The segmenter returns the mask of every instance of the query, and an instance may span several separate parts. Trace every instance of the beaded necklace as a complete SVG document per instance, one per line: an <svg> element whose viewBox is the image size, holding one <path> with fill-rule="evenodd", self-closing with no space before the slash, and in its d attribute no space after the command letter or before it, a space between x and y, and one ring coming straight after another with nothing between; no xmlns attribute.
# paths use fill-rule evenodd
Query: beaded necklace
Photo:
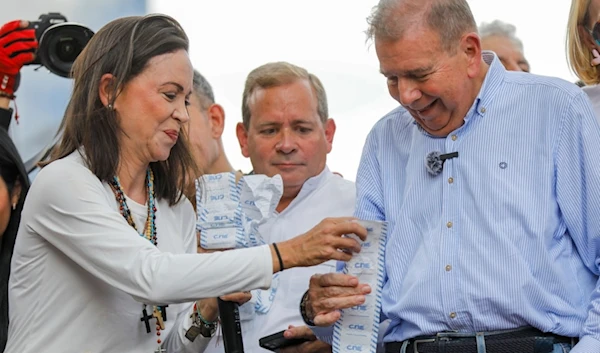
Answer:
<svg viewBox="0 0 600 353"><path fill-rule="evenodd" d="M125 195L123 191L118 177L114 175L113 179L109 183L119 204L119 211L131 227L132 226L140 235L148 240L156 246L157 246L157 236L155 220L156 220L155 191L154 193L154 176L152 170L148 167L146 180L148 192L148 211L146 222L143 233L140 233L136 226L126 201Z"/></svg>
<svg viewBox="0 0 600 353"><path fill-rule="evenodd" d="M131 226L143 237L152 243L157 247L156 212L154 182L154 176L150 167L147 171L146 181L148 193L148 204L147 217L143 233L138 230L132 217L131 212L127 204L125 196L119 180L118 176L114 176L109 184L115 195L116 199L119 204L119 211L128 223ZM153 307L153 311L152 315L148 315L145 303L142 310L142 316L141 321L145 321L147 332L150 333L149 320L153 318L157 320L156 327L156 333L158 337L157 342L159 345L158 353L161 351L161 341L160 337L161 333L161 329L165 329L163 321L166 320L166 311L164 307L157 306Z"/></svg>

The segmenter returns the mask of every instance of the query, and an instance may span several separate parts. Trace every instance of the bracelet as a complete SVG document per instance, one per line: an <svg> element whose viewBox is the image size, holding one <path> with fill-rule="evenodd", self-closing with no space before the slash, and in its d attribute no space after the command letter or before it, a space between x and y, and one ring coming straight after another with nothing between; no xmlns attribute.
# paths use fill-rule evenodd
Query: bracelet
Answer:
<svg viewBox="0 0 600 353"><path fill-rule="evenodd" d="M10 100L14 100L16 97L17 96L13 94L9 94L3 91L0 91L0 97L4 97L10 99Z"/></svg>
<svg viewBox="0 0 600 353"><path fill-rule="evenodd" d="M209 322L204 319L200 314L200 310L197 304L195 302L193 310L195 312L192 314L193 322L192 324L186 332L185 337L192 342L194 342L198 335L208 338L213 337L217 327L218 319L214 322Z"/></svg>
<svg viewBox="0 0 600 353"><path fill-rule="evenodd" d="M278 248L276 244L277 243L274 243L272 244L277 256L279 263L280 267L280 271L283 271L284 269L283 261Z"/></svg>
<svg viewBox="0 0 600 353"><path fill-rule="evenodd" d="M306 325L311 326L315 326L315 325L314 321L309 318L307 314L306 307L306 306L308 299L308 290L307 290L302 297L301 301L300 302L300 313L303 320Z"/></svg>
<svg viewBox="0 0 600 353"><path fill-rule="evenodd" d="M216 325L218 322L219 319L218 316L216 320L212 322L208 321L202 317L199 306L196 304L194 304L194 308L195 308L197 314L197 318L204 324L208 326Z"/></svg>

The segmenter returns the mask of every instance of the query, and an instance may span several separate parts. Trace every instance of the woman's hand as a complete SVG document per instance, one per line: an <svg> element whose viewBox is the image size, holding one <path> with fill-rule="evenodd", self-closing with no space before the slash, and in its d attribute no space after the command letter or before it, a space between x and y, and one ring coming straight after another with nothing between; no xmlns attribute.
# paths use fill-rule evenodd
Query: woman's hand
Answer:
<svg viewBox="0 0 600 353"><path fill-rule="evenodd" d="M313 266L331 260L349 261L354 253L360 252L361 246L358 241L349 237L341 237L346 234L356 234L361 240L365 240L367 235L367 230L357 222L355 218L349 217L342 217L338 218L328 218L324 220L307 232L299 236L277 244L282 260L284 268L301 267ZM271 247L274 272L281 270L279 264L278 257L272 245Z"/></svg>
<svg viewBox="0 0 600 353"><path fill-rule="evenodd" d="M213 322L216 321L219 313L218 306L216 298L208 298L197 301L197 305L200 311L200 315L207 321ZM236 293L230 294L219 297L223 300L235 302L241 305L247 302L252 298L252 294L249 292L240 292Z"/></svg>
<svg viewBox="0 0 600 353"><path fill-rule="evenodd" d="M591 64L592 66L596 66L600 65L600 53L595 49L592 50L592 54L594 58L593 60L592 58Z"/></svg>

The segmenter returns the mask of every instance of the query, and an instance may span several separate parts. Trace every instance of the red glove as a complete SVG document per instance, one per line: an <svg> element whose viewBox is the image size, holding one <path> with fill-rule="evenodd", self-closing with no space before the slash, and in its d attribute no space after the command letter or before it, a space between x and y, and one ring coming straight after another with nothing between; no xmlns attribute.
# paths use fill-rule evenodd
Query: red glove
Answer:
<svg viewBox="0 0 600 353"><path fill-rule="evenodd" d="M21 21L17 20L4 24L0 29L0 95L12 97L16 89L15 84L16 77L23 65L33 60L35 52L38 47L34 29L25 29L21 28Z"/></svg>

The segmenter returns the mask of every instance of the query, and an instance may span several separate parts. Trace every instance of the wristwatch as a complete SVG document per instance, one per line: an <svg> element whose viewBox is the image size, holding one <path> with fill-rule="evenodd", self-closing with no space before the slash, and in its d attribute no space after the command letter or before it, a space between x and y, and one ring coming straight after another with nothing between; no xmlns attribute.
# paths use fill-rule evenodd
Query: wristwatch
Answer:
<svg viewBox="0 0 600 353"><path fill-rule="evenodd" d="M213 337L216 331L218 319L213 322L209 322L204 319L198 311L193 314L193 320L192 324L188 330L185 335L186 338L193 342L198 335L208 338Z"/></svg>
<svg viewBox="0 0 600 353"><path fill-rule="evenodd" d="M309 318L308 315L306 305L307 305L308 297L308 290L307 290L302 297L301 301L300 302L300 313L303 320L306 325L311 326L315 326L314 321Z"/></svg>

